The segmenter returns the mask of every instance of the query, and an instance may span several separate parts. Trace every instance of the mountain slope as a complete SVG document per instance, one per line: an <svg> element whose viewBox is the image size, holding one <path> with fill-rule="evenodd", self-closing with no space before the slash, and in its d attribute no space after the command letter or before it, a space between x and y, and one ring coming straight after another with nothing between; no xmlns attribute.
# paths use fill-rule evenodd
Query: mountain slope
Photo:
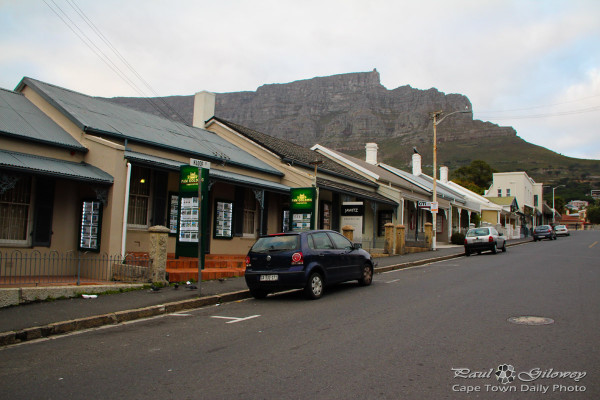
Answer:
<svg viewBox="0 0 600 400"><path fill-rule="evenodd" d="M381 85L379 73L375 70L369 72L343 74L297 81L289 83L263 85L253 92L217 93L215 115L248 127L308 147L318 143L360 157L364 157L364 143L378 142L380 150L380 159L399 168L409 169L413 145L422 153L425 172L432 159L432 124L430 113L437 110L452 111L472 109L468 97L458 94L445 94L435 89L419 90L406 85L390 90ZM512 127L502 127L492 123L472 119L472 114L459 113L450 117L438 126L438 164L447 164L451 171L476 159L482 159L499 171L525 170L536 181L551 185L567 180L575 180L595 188L600 187L600 161L569 158L520 139ZM192 123L193 96L173 96L153 99L131 98L115 98L109 100L140 110Z"/></svg>

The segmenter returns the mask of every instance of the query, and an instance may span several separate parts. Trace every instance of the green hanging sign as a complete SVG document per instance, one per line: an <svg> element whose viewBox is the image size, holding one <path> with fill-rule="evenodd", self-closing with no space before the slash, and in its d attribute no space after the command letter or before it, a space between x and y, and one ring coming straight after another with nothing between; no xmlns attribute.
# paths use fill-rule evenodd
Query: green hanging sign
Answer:
<svg viewBox="0 0 600 400"><path fill-rule="evenodd" d="M291 198L290 205L290 229L294 231L302 231L315 229L315 209L317 201L316 187L308 187L306 188L292 188L290 191Z"/></svg>

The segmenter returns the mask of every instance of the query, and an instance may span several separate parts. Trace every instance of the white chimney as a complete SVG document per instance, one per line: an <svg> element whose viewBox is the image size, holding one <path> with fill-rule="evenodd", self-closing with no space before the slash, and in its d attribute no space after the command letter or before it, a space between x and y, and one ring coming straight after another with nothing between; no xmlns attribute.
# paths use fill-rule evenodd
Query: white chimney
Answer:
<svg viewBox="0 0 600 400"><path fill-rule="evenodd" d="M421 155L416 153L414 153L412 157L412 174L416 176L420 175L422 174L421 165Z"/></svg>
<svg viewBox="0 0 600 400"><path fill-rule="evenodd" d="M213 117L215 112L215 103L216 95L213 93L205 91L202 91L195 94L194 102L193 117L193 126L200 128L205 128L205 121Z"/></svg>
<svg viewBox="0 0 600 400"><path fill-rule="evenodd" d="M441 166L440 169L440 178L439 178L442 183L448 183L448 167L446 166Z"/></svg>
<svg viewBox="0 0 600 400"><path fill-rule="evenodd" d="M378 146L376 143L366 143L366 157L365 161L370 164L375 165L377 164Z"/></svg>

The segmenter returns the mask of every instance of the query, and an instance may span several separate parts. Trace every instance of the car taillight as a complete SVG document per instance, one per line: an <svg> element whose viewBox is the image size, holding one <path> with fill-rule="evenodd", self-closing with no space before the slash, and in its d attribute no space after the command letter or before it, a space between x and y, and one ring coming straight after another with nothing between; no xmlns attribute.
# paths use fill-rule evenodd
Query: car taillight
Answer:
<svg viewBox="0 0 600 400"><path fill-rule="evenodd" d="M490 243L494 241L493 237L491 236L489 236L488 241L489 243L490 241Z"/></svg>
<svg viewBox="0 0 600 400"><path fill-rule="evenodd" d="M467 245L468 243L466 237L464 240L464 244Z"/></svg>
<svg viewBox="0 0 600 400"><path fill-rule="evenodd" d="M251 267L251 265L250 256L246 256L245 262L246 266L246 268Z"/></svg>
<svg viewBox="0 0 600 400"><path fill-rule="evenodd" d="M292 255L292 260L291 265L302 265L303 263L303 255L301 252L297 252Z"/></svg>

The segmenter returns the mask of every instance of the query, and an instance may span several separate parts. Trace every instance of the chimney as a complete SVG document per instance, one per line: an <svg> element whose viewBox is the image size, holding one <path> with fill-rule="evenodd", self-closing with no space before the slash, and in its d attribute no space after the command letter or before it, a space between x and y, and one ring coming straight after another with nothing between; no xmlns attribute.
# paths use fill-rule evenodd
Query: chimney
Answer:
<svg viewBox="0 0 600 400"><path fill-rule="evenodd" d="M421 165L421 155L417 153L414 153L412 157L412 174L416 176L420 175L422 174Z"/></svg>
<svg viewBox="0 0 600 400"><path fill-rule="evenodd" d="M439 178L442 183L448 183L448 167L446 166L441 166L440 169L440 178Z"/></svg>
<svg viewBox="0 0 600 400"><path fill-rule="evenodd" d="M194 102L193 115L193 126L200 128L205 128L205 121L213 117L215 112L215 103L216 95L213 93L205 91L202 91L195 94Z"/></svg>
<svg viewBox="0 0 600 400"><path fill-rule="evenodd" d="M370 164L375 165L377 164L378 146L376 143L366 143L366 157L365 161Z"/></svg>

